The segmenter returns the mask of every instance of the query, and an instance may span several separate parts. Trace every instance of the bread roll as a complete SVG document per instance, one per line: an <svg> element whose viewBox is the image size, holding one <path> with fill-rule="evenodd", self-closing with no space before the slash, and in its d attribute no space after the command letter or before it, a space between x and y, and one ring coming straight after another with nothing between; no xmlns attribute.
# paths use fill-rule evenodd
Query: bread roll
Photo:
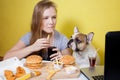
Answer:
<svg viewBox="0 0 120 80"><path fill-rule="evenodd" d="M31 55L26 58L26 62L25 63L26 67L34 69L41 68L42 64L42 57L37 55Z"/></svg>

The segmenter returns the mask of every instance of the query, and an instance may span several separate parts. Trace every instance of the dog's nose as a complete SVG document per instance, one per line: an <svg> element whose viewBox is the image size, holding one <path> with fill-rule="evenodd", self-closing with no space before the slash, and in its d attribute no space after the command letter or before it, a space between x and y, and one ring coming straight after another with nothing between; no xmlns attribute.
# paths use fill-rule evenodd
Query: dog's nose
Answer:
<svg viewBox="0 0 120 80"><path fill-rule="evenodd" d="M75 51L78 52L79 50L80 49L76 48Z"/></svg>

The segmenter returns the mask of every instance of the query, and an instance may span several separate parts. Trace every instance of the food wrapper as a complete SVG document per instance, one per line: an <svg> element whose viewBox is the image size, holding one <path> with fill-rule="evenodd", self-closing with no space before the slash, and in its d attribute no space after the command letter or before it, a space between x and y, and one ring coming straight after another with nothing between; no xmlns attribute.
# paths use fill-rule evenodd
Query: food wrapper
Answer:
<svg viewBox="0 0 120 80"><path fill-rule="evenodd" d="M5 76L4 75L4 70L11 70L15 75L16 71L16 68L19 66L23 68L25 70L26 74L25 75L21 77L16 79L17 80L25 80L31 77L30 72L30 70L28 68L24 67L23 63L16 57L15 57L8 59L0 62L0 80L6 80Z"/></svg>

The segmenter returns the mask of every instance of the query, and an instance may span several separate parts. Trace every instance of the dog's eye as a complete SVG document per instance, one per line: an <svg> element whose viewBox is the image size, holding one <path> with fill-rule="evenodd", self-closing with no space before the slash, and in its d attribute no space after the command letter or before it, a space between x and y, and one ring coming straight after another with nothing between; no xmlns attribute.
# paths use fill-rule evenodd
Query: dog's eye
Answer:
<svg viewBox="0 0 120 80"><path fill-rule="evenodd" d="M77 38L74 40L78 43L81 43L81 41Z"/></svg>

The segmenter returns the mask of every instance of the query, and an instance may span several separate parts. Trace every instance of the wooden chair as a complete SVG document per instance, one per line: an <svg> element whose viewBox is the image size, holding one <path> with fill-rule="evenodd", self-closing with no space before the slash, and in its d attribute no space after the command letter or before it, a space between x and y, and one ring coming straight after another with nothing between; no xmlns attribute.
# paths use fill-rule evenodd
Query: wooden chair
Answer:
<svg viewBox="0 0 120 80"><path fill-rule="evenodd" d="M4 60L3 59L2 55L1 57L0 55L0 61Z"/></svg>

